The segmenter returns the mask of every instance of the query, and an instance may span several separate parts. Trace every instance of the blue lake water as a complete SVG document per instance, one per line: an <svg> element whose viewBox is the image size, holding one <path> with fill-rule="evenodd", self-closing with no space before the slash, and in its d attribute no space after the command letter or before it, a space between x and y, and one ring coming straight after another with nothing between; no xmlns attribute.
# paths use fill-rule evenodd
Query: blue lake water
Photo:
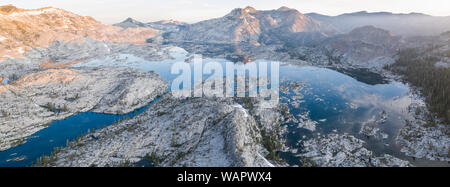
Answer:
<svg viewBox="0 0 450 187"><path fill-rule="evenodd" d="M334 70L323 68L293 65L281 63L280 70L280 78L289 81L298 81L307 85L300 92L304 97L298 100L302 101L298 108L290 106L290 110L294 115L307 113L310 119L317 122L316 130L312 131L301 128L297 128L298 124L290 123L282 124L288 127L287 142L288 146L295 148L300 148L296 143L304 137L308 138L334 131L341 133L349 133L368 142L368 147L377 154L389 153L397 156L404 157L396 146L394 139L398 131L402 127L404 119L408 117L406 110L411 101L408 94L410 90L407 85L397 82L378 84L360 82L355 78ZM65 146L67 140L72 140L92 129L99 129L106 125L110 125L116 121L135 116L152 105L151 104L131 113L123 115L98 114L90 112L77 114L66 119L52 122L50 126L32 135L25 144L0 152L0 166L28 166L42 155L48 155L57 147ZM128 64L117 64L117 66L128 66L148 71L154 71L160 75L168 82L172 81L178 76L170 73L170 69L175 62L183 61L187 57L182 52L174 59L157 62L147 62L134 56L135 62ZM386 139L381 141L368 138L358 133L361 124L384 111L389 114L386 123L379 127L390 136ZM106 64L100 60L78 64L77 66L100 66ZM291 164L299 164L292 154L284 153L281 155ZM213 61L218 62L225 68L225 59L203 59L204 63ZM293 100L296 95L292 94L281 94L281 96ZM24 161L14 161L10 159L23 157ZM263 61L255 61L256 65ZM282 98L281 102L286 102Z"/></svg>
<svg viewBox="0 0 450 187"><path fill-rule="evenodd" d="M304 96L303 101L298 108L290 107L292 115L303 114L308 111L310 119L317 122L316 130L312 131L301 128L297 128L297 124L291 123L284 124L288 127L287 141L289 147L301 149L297 142L305 137L305 139L332 132L343 133L347 133L353 135L367 142L365 146L379 155L386 153L405 158L395 143L395 138L399 130L404 124L404 120L408 118L407 107L411 104L411 99L409 95L410 90L407 85L397 82L373 85L357 81L355 78L346 75L333 70L313 67L303 67L289 65L279 68L283 75L290 79L306 83L306 89L303 89L299 92ZM387 113L387 122L376 126L389 135L387 139L376 139L359 133L362 124L368 121L374 116L378 118L383 111ZM300 164L299 160L293 154L285 153L281 157L286 159L290 164ZM284 96L291 98L297 94L281 94Z"/></svg>
<svg viewBox="0 0 450 187"><path fill-rule="evenodd" d="M36 159L44 155L49 155L56 148L65 146L67 141L75 140L80 135L85 134L94 129L99 129L112 124L120 120L135 116L146 110L151 104L157 100L157 98L153 101L146 106L129 113L121 115L107 114L103 114L91 112L79 113L62 120L52 122L49 127L37 132L28 138L26 143L10 149L0 152L0 166L31 166L31 164L36 163ZM23 158L23 161L14 161L13 158Z"/></svg>

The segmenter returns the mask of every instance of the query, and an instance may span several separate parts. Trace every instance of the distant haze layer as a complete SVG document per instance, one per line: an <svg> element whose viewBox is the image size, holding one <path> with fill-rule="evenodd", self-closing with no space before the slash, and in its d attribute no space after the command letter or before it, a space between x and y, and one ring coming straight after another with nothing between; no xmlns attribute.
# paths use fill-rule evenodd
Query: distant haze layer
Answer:
<svg viewBox="0 0 450 187"><path fill-rule="evenodd" d="M240 0L229 0L225 1L213 0L168 0L164 1L156 0L129 0L125 1L113 0L79 0L75 1L67 0L3 0L0 4L13 4L18 7L25 8L38 8L51 6L65 9L81 15L91 16L99 20L110 24L119 22L128 17L132 17L138 20L147 21L154 21L166 19L173 19L188 22L195 22L216 17L220 17L237 7L253 6L257 9L264 10L275 9L282 6L294 8L303 13L314 12L327 15L337 15L345 13L361 11L377 12L382 11L398 13L405 13L418 12L435 16L447 16L450 12L450 1L446 0L430 0L426 1L420 0L366 0L362 1L358 0L304 0L300 1L296 0L248 0L244 1Z"/></svg>

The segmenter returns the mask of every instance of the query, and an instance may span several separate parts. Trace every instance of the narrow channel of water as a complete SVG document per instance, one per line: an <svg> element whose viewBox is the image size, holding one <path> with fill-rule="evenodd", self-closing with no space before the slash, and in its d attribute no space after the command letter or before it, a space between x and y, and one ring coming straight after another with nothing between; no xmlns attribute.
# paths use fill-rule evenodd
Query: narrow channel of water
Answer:
<svg viewBox="0 0 450 187"><path fill-rule="evenodd" d="M146 110L150 105L158 100L158 98L146 105L146 106L129 113L120 115L112 114L104 114L91 112L79 113L62 120L54 121L46 128L41 130L30 136L24 144L0 152L0 167L12 167L31 166L40 157L44 155L48 155L54 151L58 147L66 147L66 141L70 141L74 140L79 136L87 133L95 129L99 129L112 124L120 120L136 116Z"/></svg>

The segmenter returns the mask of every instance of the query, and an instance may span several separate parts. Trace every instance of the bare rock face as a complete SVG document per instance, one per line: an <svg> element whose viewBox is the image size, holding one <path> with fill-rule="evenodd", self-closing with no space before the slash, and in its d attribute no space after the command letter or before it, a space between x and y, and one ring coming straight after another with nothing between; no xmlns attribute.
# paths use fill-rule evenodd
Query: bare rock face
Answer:
<svg viewBox="0 0 450 187"><path fill-rule="evenodd" d="M169 31L174 32L172 31L177 31L186 25L186 23L174 20L163 20L154 22L144 23L136 20L132 18L127 18L127 19L119 23L114 24L113 26L117 26L121 27L125 29L130 28L136 28L140 27L151 28L158 30L165 31Z"/></svg>
<svg viewBox="0 0 450 187"><path fill-rule="evenodd" d="M158 61L167 59L172 57L164 50L168 46L145 45L104 42L85 38L77 42L63 42L57 41L52 43L46 48L35 48L25 54L25 57L33 62L38 62L42 68L47 68L45 65L49 62L53 62L53 65L61 64L69 67L80 62L88 61L96 59L101 59L111 55L126 54L131 54L149 61Z"/></svg>
<svg viewBox="0 0 450 187"><path fill-rule="evenodd" d="M328 134L328 135L303 142L304 152L300 156L305 166L335 167L395 167L393 166L402 167L413 166L408 162L389 155L385 154L379 157L375 156L373 152L363 147L364 141L358 139L350 135Z"/></svg>
<svg viewBox="0 0 450 187"><path fill-rule="evenodd" d="M120 54L129 54L150 61L158 61L172 58L169 53L167 46L145 45L103 42L87 38L83 38L78 42L68 42L56 41L45 48L34 48L24 54L24 58L12 58L4 60L0 64L0 77L5 77L12 81L19 79L24 75L48 69L58 69L72 67L79 63L99 59L103 59L112 56L120 56Z"/></svg>
<svg viewBox="0 0 450 187"><path fill-rule="evenodd" d="M242 42L247 42L257 46L266 43L285 43L287 38L291 39L302 36L308 33L321 33L324 35L338 33L332 27L305 16L296 10L285 8L281 8L277 10L261 11L257 10L252 7L245 8L238 8L223 17L199 22L194 24L187 25L178 32L166 33L165 38L168 42L181 43L185 42L200 43L227 44L234 44ZM301 40L295 40L302 43Z"/></svg>
<svg viewBox="0 0 450 187"><path fill-rule="evenodd" d="M356 68L361 69L369 69L375 72L383 72L383 66L390 64L394 64L398 50L406 48L410 42L405 41L403 37L393 35L388 31L371 26L367 26L355 29L351 32L346 34L341 34L325 38L310 45L306 45L297 47L283 47L278 50L280 51L289 54L291 61L301 61L318 66L325 66L340 69L352 69Z"/></svg>
<svg viewBox="0 0 450 187"><path fill-rule="evenodd" d="M76 41L81 38L86 37L101 41L107 41L121 43L132 43L145 44L147 39L151 38L157 34L158 30L147 28L134 28L124 29L100 23L91 17L85 16L80 16L70 12L61 9L50 7L30 10L17 8L11 5L0 7L0 39L0 60L11 57L22 57L24 52L36 47L46 47L54 41Z"/></svg>
<svg viewBox="0 0 450 187"><path fill-rule="evenodd" d="M273 138L269 141L268 137L274 137L276 132L270 129L279 128L279 123L272 123L270 117L276 117L278 113L277 109L259 109L257 100L248 101L247 105L255 104L253 109L244 108L238 99L228 98L174 98L171 94L167 94L162 97L143 113L131 119L123 121L82 137L78 141L70 142L69 146L53 154L52 161L46 166L118 166L126 163L137 166L143 162L150 162L157 166L276 166L276 161L270 159L270 152L263 142L277 143L277 139Z"/></svg>
<svg viewBox="0 0 450 187"><path fill-rule="evenodd" d="M401 151L410 156L417 158L424 158L431 160L450 161L450 139L448 135L449 130L449 126L445 124L437 123L428 121L426 117L431 114L423 103L416 103L409 106L409 112L414 116L414 120L406 121L406 125L400 130L399 134L396 139L397 143L402 146Z"/></svg>
<svg viewBox="0 0 450 187"><path fill-rule="evenodd" d="M122 22L114 24L112 25L114 26L118 26L124 28L124 29L129 28L146 27L145 23L143 23L133 19L134 18L128 18Z"/></svg>
<svg viewBox="0 0 450 187"><path fill-rule="evenodd" d="M111 113L120 114L127 113L144 106L166 91L167 86L162 78L153 73L139 71L126 68L112 68L92 69L84 68L82 69L51 69L30 74L25 75L20 79L9 84L0 86L0 94L2 110L0 126L0 150L4 150L24 142L26 137L43 128L49 123L54 120L60 120L76 113L91 111L102 113Z"/></svg>
<svg viewBox="0 0 450 187"><path fill-rule="evenodd" d="M328 52L329 57L334 60L333 63L337 63L350 64L355 66L368 67L381 67L388 63L392 63L396 60L393 59L397 52L402 46L402 37L393 35L389 32L372 26L367 26L355 29L348 34L340 35L325 40L320 44L321 48Z"/></svg>

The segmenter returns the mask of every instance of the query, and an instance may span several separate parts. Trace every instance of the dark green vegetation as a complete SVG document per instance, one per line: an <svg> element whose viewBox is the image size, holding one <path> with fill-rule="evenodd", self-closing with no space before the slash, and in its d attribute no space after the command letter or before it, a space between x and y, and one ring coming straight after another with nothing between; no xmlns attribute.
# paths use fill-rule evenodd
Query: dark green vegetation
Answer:
<svg viewBox="0 0 450 187"><path fill-rule="evenodd" d="M271 160L275 160L279 161L280 159L278 152L278 150L280 150L282 146L280 140L279 142L276 135L269 135L271 134L263 130L261 134L263 138L262 142L263 146L267 149L269 153L270 154L265 157Z"/></svg>
<svg viewBox="0 0 450 187"><path fill-rule="evenodd" d="M399 59L392 65L385 68L404 76L403 77L404 81L408 82L421 90L422 95L426 98L426 102L429 106L430 111L437 115L439 118L443 119L445 124L450 125L450 68L443 68L435 67L435 63L439 61L439 58L435 55L430 55L431 50L421 51L414 49L406 49L399 52Z"/></svg>
<svg viewBox="0 0 450 187"><path fill-rule="evenodd" d="M347 75L357 80L357 81L365 83L371 85L383 84L387 84L389 82L386 78L381 75L377 73L375 73L368 69L364 68L338 68L330 67L330 69L334 70Z"/></svg>

